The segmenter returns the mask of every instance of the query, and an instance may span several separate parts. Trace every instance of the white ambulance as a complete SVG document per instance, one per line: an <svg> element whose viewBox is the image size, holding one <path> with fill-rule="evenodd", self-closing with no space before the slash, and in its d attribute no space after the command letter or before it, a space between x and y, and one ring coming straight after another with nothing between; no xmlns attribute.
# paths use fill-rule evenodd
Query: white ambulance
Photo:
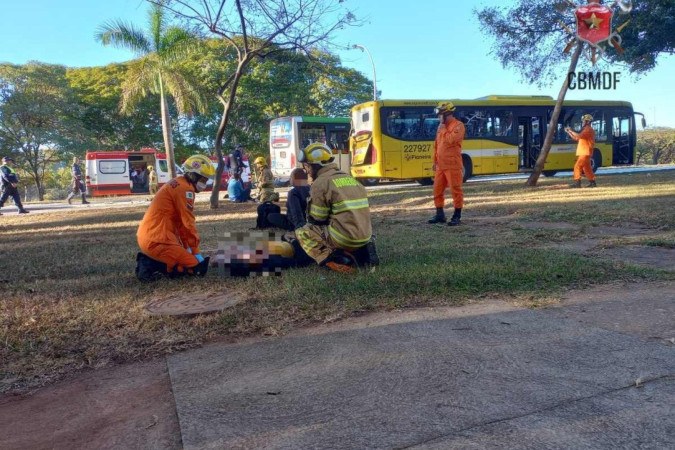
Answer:
<svg viewBox="0 0 675 450"><path fill-rule="evenodd" d="M157 174L159 187L170 180L166 155L159 153L154 149L147 148L136 151L92 151L86 153L86 175L85 180L88 193L91 196L128 195L135 194L147 194L149 190L148 172L147 167L153 166ZM177 166L177 173L181 173Z"/></svg>

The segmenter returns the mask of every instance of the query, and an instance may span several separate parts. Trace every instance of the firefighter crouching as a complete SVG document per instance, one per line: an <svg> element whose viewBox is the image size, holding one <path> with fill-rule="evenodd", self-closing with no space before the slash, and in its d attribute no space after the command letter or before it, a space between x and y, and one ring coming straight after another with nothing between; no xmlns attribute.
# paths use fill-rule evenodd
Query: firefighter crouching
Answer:
<svg viewBox="0 0 675 450"><path fill-rule="evenodd" d="M199 251L200 239L197 231L193 212L196 193L206 189L206 182L214 177L215 170L209 159L202 155L194 155L186 160L183 166L184 175L179 176L162 186L152 201L138 228L137 239L141 251L137 256L136 276L143 281L150 281L160 278L164 275L177 276L186 274L193 275L205 275L208 269L209 257L203 257Z"/></svg>
<svg viewBox="0 0 675 450"><path fill-rule="evenodd" d="M358 263L379 264L372 238L372 227L369 206L365 188L354 178L338 170L330 149L325 144L315 143L306 147L300 154L298 159L313 180L310 190L310 197L308 204L307 224L295 231L297 239L303 251L319 264L337 272L350 273L355 271L354 266Z"/></svg>

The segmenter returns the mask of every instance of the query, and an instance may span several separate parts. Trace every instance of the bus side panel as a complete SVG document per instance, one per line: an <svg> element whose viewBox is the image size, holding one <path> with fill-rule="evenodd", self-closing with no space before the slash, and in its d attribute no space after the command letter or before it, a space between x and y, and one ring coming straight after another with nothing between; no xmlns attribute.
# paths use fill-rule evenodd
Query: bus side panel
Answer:
<svg viewBox="0 0 675 450"><path fill-rule="evenodd" d="M295 153L298 129L296 121L289 117L271 120L270 125L270 156L271 170L275 178L284 182L290 178L290 173L295 167L297 163L297 156Z"/></svg>

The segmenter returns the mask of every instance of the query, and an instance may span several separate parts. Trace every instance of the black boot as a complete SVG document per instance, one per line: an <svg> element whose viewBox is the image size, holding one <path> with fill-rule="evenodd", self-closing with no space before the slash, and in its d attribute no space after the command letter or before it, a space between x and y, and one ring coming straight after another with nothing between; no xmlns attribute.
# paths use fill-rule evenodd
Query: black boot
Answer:
<svg viewBox="0 0 675 450"><path fill-rule="evenodd" d="M135 271L135 273L138 279L146 282L155 281L162 278L167 275L166 264L159 261L155 260L140 252L138 252L136 257L137 265Z"/></svg>
<svg viewBox="0 0 675 450"><path fill-rule="evenodd" d="M577 180L568 186L571 188L581 188L581 180Z"/></svg>
<svg viewBox="0 0 675 450"><path fill-rule="evenodd" d="M380 261L376 251L375 240L374 235L369 242L364 246L356 250L352 251L354 258L359 265L373 265L371 266L379 265Z"/></svg>
<svg viewBox="0 0 675 450"><path fill-rule="evenodd" d="M91 203L87 201L86 198L85 194L82 194L82 204L88 204Z"/></svg>
<svg viewBox="0 0 675 450"><path fill-rule="evenodd" d="M585 187L589 188L592 188L597 187L596 181L595 180L591 180L593 181L590 181L588 185Z"/></svg>
<svg viewBox="0 0 675 450"><path fill-rule="evenodd" d="M441 208L437 207L435 216L428 220L428 224L444 223L446 222L446 218L442 206Z"/></svg>
<svg viewBox="0 0 675 450"><path fill-rule="evenodd" d="M74 194L72 193L70 193L67 197L67 201L69 205L73 203L71 202L73 197L74 197Z"/></svg>
<svg viewBox="0 0 675 450"><path fill-rule="evenodd" d="M457 207L454 211L453 215L448 223L448 226L457 226L461 224L461 213L462 209Z"/></svg>

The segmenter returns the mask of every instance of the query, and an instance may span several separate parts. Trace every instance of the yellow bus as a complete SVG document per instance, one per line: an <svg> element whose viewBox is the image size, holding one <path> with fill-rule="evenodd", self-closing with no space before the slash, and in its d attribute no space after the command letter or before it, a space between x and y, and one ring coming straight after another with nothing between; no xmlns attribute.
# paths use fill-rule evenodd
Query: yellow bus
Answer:
<svg viewBox="0 0 675 450"><path fill-rule="evenodd" d="M414 179L423 184L431 184L433 180L433 147L439 121L433 112L440 100L380 100L355 105L351 110L350 150L352 175L367 185L375 184L382 179ZM464 181L474 175L501 174L531 171L540 152L555 102L551 96L499 96L493 95L473 100L451 100L456 106L455 116L465 123L466 133L463 145ZM592 159L593 170L603 166L633 164L635 160L636 126L634 113L631 103L620 101L565 101L555 132L553 144L545 165L544 176L553 176L557 171L573 169L575 161L576 144L563 130L567 126L580 130L582 114L591 114L594 119L592 125L596 133L596 144Z"/></svg>

